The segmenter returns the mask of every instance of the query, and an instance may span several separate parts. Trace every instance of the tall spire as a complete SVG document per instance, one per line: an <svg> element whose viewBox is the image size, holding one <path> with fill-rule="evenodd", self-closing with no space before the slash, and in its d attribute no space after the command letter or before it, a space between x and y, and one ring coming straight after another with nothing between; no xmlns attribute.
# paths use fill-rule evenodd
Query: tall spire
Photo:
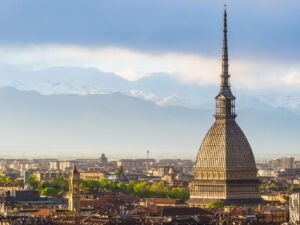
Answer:
<svg viewBox="0 0 300 225"><path fill-rule="evenodd" d="M235 110L235 98L231 91L229 79L230 78L229 71L229 62L228 64L229 59L228 54L227 33L227 15L226 6L225 4L224 15L224 19L223 38L222 59L222 68L220 89L219 93L216 97L216 112L215 116L218 120L218 118L224 119L222 118L234 118L236 117Z"/></svg>
<svg viewBox="0 0 300 225"><path fill-rule="evenodd" d="M221 83L221 87L226 87L230 86L229 81L229 76L230 78L229 71L229 65L228 60L229 62L228 56L228 52L227 35L227 15L226 6L225 4L224 15L224 20L223 37L223 41L222 58L222 66Z"/></svg>

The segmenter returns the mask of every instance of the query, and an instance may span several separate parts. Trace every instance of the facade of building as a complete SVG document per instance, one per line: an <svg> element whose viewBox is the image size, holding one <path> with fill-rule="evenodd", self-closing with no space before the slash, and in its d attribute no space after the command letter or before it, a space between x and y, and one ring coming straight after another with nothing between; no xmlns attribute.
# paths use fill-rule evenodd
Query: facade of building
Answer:
<svg viewBox="0 0 300 225"><path fill-rule="evenodd" d="M271 206L266 206L264 210L263 211L264 222L268 223L269 224L282 224L286 222L288 222L288 211L286 208L282 207L281 207L270 205Z"/></svg>
<svg viewBox="0 0 300 225"><path fill-rule="evenodd" d="M80 173L80 178L84 180L98 180L104 177L105 177L105 173L104 173L100 171L85 171Z"/></svg>
<svg viewBox="0 0 300 225"><path fill-rule="evenodd" d="M211 201L220 200L229 204L241 202L256 202L260 200L258 188L257 170L253 153L245 135L236 122L235 103L235 97L231 91L229 79L229 72L227 38L227 14L225 8L224 17L224 34L222 60L222 69L220 89L219 93L216 97L216 105L215 122L206 135L200 147L194 168L194 180L189 184L190 192L190 198L188 202L190 206L196 206L205 207Z"/></svg>
<svg viewBox="0 0 300 225"><path fill-rule="evenodd" d="M150 175L155 176L163 177L167 175L168 175L170 168L170 166L164 166L166 167L162 167L154 168L149 170Z"/></svg>
<svg viewBox="0 0 300 225"><path fill-rule="evenodd" d="M54 161L50 161L49 166L50 170L59 170L59 161L57 160L52 160Z"/></svg>
<svg viewBox="0 0 300 225"><path fill-rule="evenodd" d="M292 168L299 169L300 169L300 161L295 161L294 163L294 167Z"/></svg>
<svg viewBox="0 0 300 225"><path fill-rule="evenodd" d="M38 171L33 174L36 176L36 177L38 181L42 181L51 180L55 178L62 177L68 177L68 172L56 171Z"/></svg>
<svg viewBox="0 0 300 225"><path fill-rule="evenodd" d="M272 169L259 169L258 172L258 176L261 177L276 177L277 174L276 171L275 171Z"/></svg>
<svg viewBox="0 0 300 225"><path fill-rule="evenodd" d="M8 191L12 193L12 192L16 191L23 190L23 188L24 188L22 183L10 182L2 182L4 183L0 183L0 195L1 195L6 192L8 192Z"/></svg>
<svg viewBox="0 0 300 225"><path fill-rule="evenodd" d="M280 158L269 160L266 161L266 166L267 164L268 168L273 169L277 171L284 169L290 169L297 168L297 165L294 157L282 157Z"/></svg>
<svg viewBox="0 0 300 225"><path fill-rule="evenodd" d="M79 187L80 183L80 174L75 165L74 164L73 169L70 175L69 182L69 194L68 205L69 211L76 212L74 213L79 213L80 211L80 191Z"/></svg>
<svg viewBox="0 0 300 225"><path fill-rule="evenodd" d="M62 171L68 171L72 170L73 166L74 168L75 162L76 161L68 160L66 161L59 161L59 169Z"/></svg>
<svg viewBox="0 0 300 225"><path fill-rule="evenodd" d="M118 161L117 164L118 167L123 167L125 171L127 171L140 170L145 169L150 165L156 162L155 161L154 159L122 159Z"/></svg>
<svg viewBox="0 0 300 225"><path fill-rule="evenodd" d="M49 169L52 170L53 170L70 171L73 167L75 165L75 161L71 160L63 160L61 161L57 160L53 160L51 161L50 161L49 165Z"/></svg>
<svg viewBox="0 0 300 225"><path fill-rule="evenodd" d="M115 172L106 174L106 178L111 181L118 182L128 182L129 180L127 176L125 175L124 170L122 166L120 166L120 168L119 166Z"/></svg>
<svg viewBox="0 0 300 225"><path fill-rule="evenodd" d="M295 158L293 157L283 157L282 160L282 168L285 169L293 169L294 167Z"/></svg>
<svg viewBox="0 0 300 225"><path fill-rule="evenodd" d="M297 193L290 195L289 200L289 222L294 225L296 224L300 224L300 193Z"/></svg>

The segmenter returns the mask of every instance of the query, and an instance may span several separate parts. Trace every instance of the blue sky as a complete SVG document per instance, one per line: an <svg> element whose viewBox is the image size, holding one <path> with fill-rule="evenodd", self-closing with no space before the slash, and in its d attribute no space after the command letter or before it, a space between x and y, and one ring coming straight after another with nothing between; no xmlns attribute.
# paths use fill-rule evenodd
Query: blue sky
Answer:
<svg viewBox="0 0 300 225"><path fill-rule="evenodd" d="M194 93L194 86L216 88L221 70L221 57L224 1L218 0L42 0L0 0L0 86L10 86L16 83L23 83L27 88L49 93L44 81L76 83L70 76L55 74L55 78L51 79L51 71L66 71L54 68L71 68L69 73L76 71L76 76L86 80L83 85L94 85L93 75L87 76L88 68L94 68L103 73L116 75L130 81L135 81L158 74L163 74L174 79L187 88L186 93ZM232 78L231 82L238 98L241 92L281 107L296 108L300 113L300 13L300 0L227 0L228 7L230 71ZM170 96L159 96L160 90L156 93L143 93L147 98L164 99ZM207 98L207 102L213 104L213 98ZM174 91L173 96L184 98ZM171 86L165 86L160 89L171 89ZM102 89L101 85L92 88ZM76 91L80 88L77 81ZM63 94L69 90L62 90Z"/></svg>
<svg viewBox="0 0 300 225"><path fill-rule="evenodd" d="M166 0L162 1L156 0L113 0L109 1L97 0L86 1L82 0L47 0L43 1L35 0L1 0L0 5L0 40L1 44L65 44L89 46L118 46L148 51L184 51L212 55L219 54L221 33L221 19L224 1L218 0ZM300 32L298 28L300 2L296 0L288 0L284 1L278 0L247 0L241 1L233 0L228 2L230 28L231 54L243 57L249 56L256 57L264 56L273 57L285 56L282 60L299 54L299 46Z"/></svg>
<svg viewBox="0 0 300 225"><path fill-rule="evenodd" d="M0 4L0 63L14 66L23 69L36 69L60 66L94 67L101 71L115 73L126 79L137 79L159 72L164 72L186 82L197 83L201 85L216 84L215 74L220 73L220 61L222 37L222 21L224 1L216 0L188 0L184 1L172 0L159 1L121 0L104 1L94 0L85 1L57 0L2 0ZM232 81L242 88L262 88L274 88L286 86L294 88L299 86L300 80L300 65L298 60L300 49L300 33L298 21L300 21L300 2L296 0L283 1L279 0L261 0L243 1L233 0L228 2L229 24L229 41L231 72L238 77ZM258 85L258 79L263 78Z"/></svg>

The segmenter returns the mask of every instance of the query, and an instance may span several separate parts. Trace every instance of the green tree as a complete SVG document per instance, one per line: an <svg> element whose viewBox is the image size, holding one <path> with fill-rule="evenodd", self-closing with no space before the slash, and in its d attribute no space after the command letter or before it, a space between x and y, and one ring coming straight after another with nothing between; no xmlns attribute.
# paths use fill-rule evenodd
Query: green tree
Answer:
<svg viewBox="0 0 300 225"><path fill-rule="evenodd" d="M29 183L32 188L34 189L38 189L39 182L38 181L36 176L34 175L30 175L29 179Z"/></svg>
<svg viewBox="0 0 300 225"><path fill-rule="evenodd" d="M149 191L149 187L147 183L145 182L141 182L143 183L138 183L135 185L133 190L135 194L136 195L140 197L150 197Z"/></svg>
<svg viewBox="0 0 300 225"><path fill-rule="evenodd" d="M12 182L14 180L9 176L5 176L5 182L8 183Z"/></svg>
<svg viewBox="0 0 300 225"><path fill-rule="evenodd" d="M93 180L82 180L80 184L80 189L85 190L89 190L89 191L101 189L101 185L99 181Z"/></svg>
<svg viewBox="0 0 300 225"><path fill-rule="evenodd" d="M171 198L180 199L186 201L189 197L189 192L188 190L184 188L180 188L176 187L177 188L173 188L169 191L168 196Z"/></svg>
<svg viewBox="0 0 300 225"><path fill-rule="evenodd" d="M131 195L135 195L134 188L137 183L136 181L130 181L128 185L126 185L126 191L124 193Z"/></svg>
<svg viewBox="0 0 300 225"><path fill-rule="evenodd" d="M103 177L99 179L100 186L103 188L107 188L109 186L110 182L106 177Z"/></svg>
<svg viewBox="0 0 300 225"><path fill-rule="evenodd" d="M55 188L59 190L61 191L59 192L64 192L68 191L69 183L67 178L61 177L56 177L58 178L54 178L50 183L50 186Z"/></svg>
<svg viewBox="0 0 300 225"><path fill-rule="evenodd" d="M290 190L295 191L299 191L300 189L300 185L291 185Z"/></svg>
<svg viewBox="0 0 300 225"><path fill-rule="evenodd" d="M270 184L268 188L274 190L278 190L279 189L279 185L278 184L273 182L273 183Z"/></svg>
<svg viewBox="0 0 300 225"><path fill-rule="evenodd" d="M126 184L122 182L118 182L116 186L117 186L118 190L119 191L123 193L127 194L127 185Z"/></svg>
<svg viewBox="0 0 300 225"><path fill-rule="evenodd" d="M151 192L151 197L156 197L163 198L167 197L167 195L169 191L169 189L162 183L153 183L149 188L150 194Z"/></svg>
<svg viewBox="0 0 300 225"><path fill-rule="evenodd" d="M114 192L119 192L140 197L149 197L174 198L178 199L187 200L189 196L188 190L184 188L170 188L162 183L155 183L151 184L144 182L139 183L135 181L130 181L129 183L110 181L104 177L98 180L81 180L80 185L80 190L87 190L91 191L94 190L98 190L106 188ZM41 194L46 196L57 197L63 193L68 191L69 186L68 179L63 177L59 177L49 181L38 182L35 176L31 175L29 179L30 185L35 189L39 190Z"/></svg>
<svg viewBox="0 0 300 225"><path fill-rule="evenodd" d="M210 201L208 204L208 208L224 208L224 202L220 201L216 201L218 200L214 201Z"/></svg>
<svg viewBox="0 0 300 225"><path fill-rule="evenodd" d="M40 194L44 196L57 197L59 193L59 190L52 187L47 187L45 188L40 190Z"/></svg>

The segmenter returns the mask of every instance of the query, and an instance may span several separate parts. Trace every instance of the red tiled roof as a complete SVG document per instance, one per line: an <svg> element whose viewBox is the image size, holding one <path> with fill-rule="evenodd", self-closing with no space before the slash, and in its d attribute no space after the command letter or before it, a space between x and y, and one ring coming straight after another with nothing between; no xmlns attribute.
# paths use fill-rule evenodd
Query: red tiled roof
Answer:
<svg viewBox="0 0 300 225"><path fill-rule="evenodd" d="M274 191L273 191L267 195L275 197L280 195L280 192Z"/></svg>
<svg viewBox="0 0 300 225"><path fill-rule="evenodd" d="M32 214L34 217L48 217L50 214L50 209L44 208L43 208L38 211Z"/></svg>

